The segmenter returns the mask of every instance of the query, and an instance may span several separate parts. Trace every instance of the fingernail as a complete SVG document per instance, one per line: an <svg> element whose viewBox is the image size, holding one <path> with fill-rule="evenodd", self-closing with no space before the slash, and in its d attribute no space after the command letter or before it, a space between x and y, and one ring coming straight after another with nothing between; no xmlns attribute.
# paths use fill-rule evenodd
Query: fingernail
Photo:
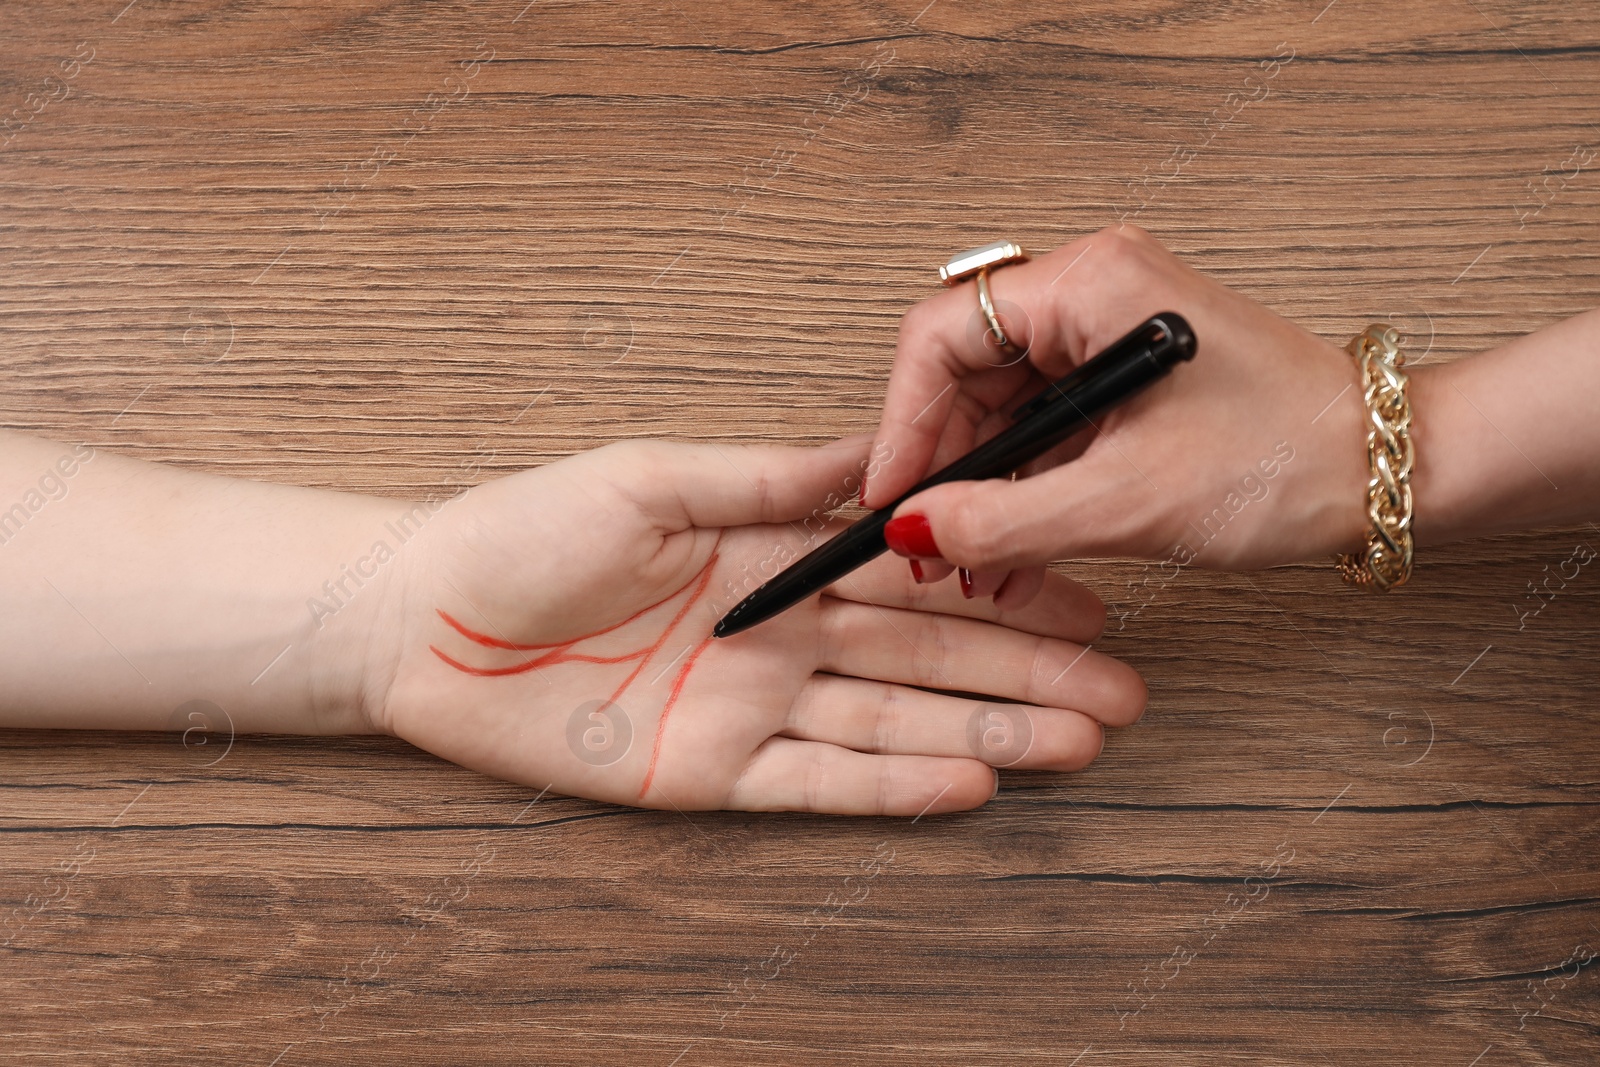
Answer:
<svg viewBox="0 0 1600 1067"><path fill-rule="evenodd" d="M941 558L941 554L932 535L931 526L925 516L918 514L911 514L894 518L887 523L884 529L884 537L890 549L896 553L906 557Z"/></svg>
<svg viewBox="0 0 1600 1067"><path fill-rule="evenodd" d="M973 597L972 587L973 583L972 575L970 570L966 568L958 568L958 577L963 596L969 599Z"/></svg>
<svg viewBox="0 0 1600 1067"><path fill-rule="evenodd" d="M910 570L915 581L920 584L924 583L924 576L922 567L919 561L915 559L910 559L909 564Z"/></svg>

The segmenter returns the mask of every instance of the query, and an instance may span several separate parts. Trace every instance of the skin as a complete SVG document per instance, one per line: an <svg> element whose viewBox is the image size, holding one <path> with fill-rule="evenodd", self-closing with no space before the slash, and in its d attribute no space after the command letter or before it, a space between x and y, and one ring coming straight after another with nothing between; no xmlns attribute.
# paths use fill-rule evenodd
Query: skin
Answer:
<svg viewBox="0 0 1600 1067"><path fill-rule="evenodd" d="M994 594L1009 608L1028 602L1048 561L1109 556L1181 561L1230 570L1256 569L1361 549L1365 543L1366 417L1356 364L1344 350L1191 269L1136 226L1100 231L1036 259L994 271L989 282L1009 338L1028 349L1024 358L1010 359L983 343L971 281L918 304L904 317L876 446L894 458L868 481L866 504L881 507L936 469L1009 424L1005 413L1157 311L1177 311L1189 319L1199 340L1197 357L1031 467L1021 479L944 484L904 501L894 516L926 516L943 561L922 561L924 579L938 582L956 566L970 569L974 596ZM1589 312L1475 357L1412 368L1414 537L1420 547L1481 535L1600 518L1600 420L1593 419L1593 398L1600 394L1600 312Z"/></svg>
<svg viewBox="0 0 1600 1067"><path fill-rule="evenodd" d="M1 528L0 726L181 730L174 711L197 699L215 703L237 732L390 733L462 765L534 788L652 808L778 810L914 816L981 806L997 790L993 761L1021 769L1075 770L1099 754L1103 727L1130 724L1143 710L1146 689L1131 668L1084 647L1100 633L1105 608L1084 588L1052 574L1026 606L1010 608L913 582L901 562L888 555L779 617L730 639L710 640L712 623L766 573L838 529L822 509L848 497L869 456L865 436L815 450L630 441L480 485L451 501L429 505L223 478L0 433L0 508L24 502L24 522ZM1032 737L1025 751L993 754L969 739L997 713Z"/></svg>

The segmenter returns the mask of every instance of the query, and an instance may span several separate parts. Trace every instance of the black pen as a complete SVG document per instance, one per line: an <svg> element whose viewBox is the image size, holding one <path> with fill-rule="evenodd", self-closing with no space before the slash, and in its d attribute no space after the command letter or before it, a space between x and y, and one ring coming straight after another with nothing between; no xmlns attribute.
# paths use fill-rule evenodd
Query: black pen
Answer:
<svg viewBox="0 0 1600 1067"><path fill-rule="evenodd" d="M1194 358L1197 342L1187 321L1177 313L1165 312L1154 316L1053 384L1013 413L1013 425L913 487L887 506L866 516L759 587L719 620L712 631L716 638L731 636L760 623L811 596L888 550L883 531L899 503L933 486L949 482L994 478L1009 474L1064 441L1104 411L1124 401L1169 372L1176 363Z"/></svg>

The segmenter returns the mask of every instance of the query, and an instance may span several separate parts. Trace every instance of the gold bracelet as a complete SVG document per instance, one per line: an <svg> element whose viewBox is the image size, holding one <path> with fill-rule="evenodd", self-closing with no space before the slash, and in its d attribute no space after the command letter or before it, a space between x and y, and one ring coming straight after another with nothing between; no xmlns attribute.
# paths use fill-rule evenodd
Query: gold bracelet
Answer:
<svg viewBox="0 0 1600 1067"><path fill-rule="evenodd" d="M1367 514L1371 527L1364 552L1337 555L1334 560L1343 578L1352 584L1384 591L1403 585L1410 577L1413 559L1411 474L1415 457L1409 433L1412 418L1398 330L1385 324L1373 324L1352 340L1346 349L1358 363L1364 385L1364 400L1368 418L1367 443L1370 477L1367 487Z"/></svg>

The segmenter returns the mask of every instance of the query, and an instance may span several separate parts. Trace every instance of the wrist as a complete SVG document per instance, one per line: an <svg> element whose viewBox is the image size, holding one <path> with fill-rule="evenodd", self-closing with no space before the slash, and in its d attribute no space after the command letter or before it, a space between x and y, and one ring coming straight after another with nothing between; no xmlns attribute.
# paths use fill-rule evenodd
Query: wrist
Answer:
<svg viewBox="0 0 1600 1067"><path fill-rule="evenodd" d="M313 733L393 735L386 710L389 693L397 673L406 630L410 624L408 590L416 586L414 574L423 564L426 525L438 511L439 504L418 501L347 497L342 501L349 510L340 523L347 532L335 540L340 547L322 554L321 571L328 576L300 608L309 633L304 667Z"/></svg>
<svg viewBox="0 0 1600 1067"><path fill-rule="evenodd" d="M1478 488L1472 472L1482 469L1472 456L1476 444L1467 430L1475 414L1455 384L1460 372L1460 363L1441 363L1417 368L1410 373L1410 390L1413 413L1412 436L1416 457L1411 481L1414 505L1413 535L1417 544L1438 544L1470 536L1475 493ZM1489 432L1477 418L1478 427Z"/></svg>
<svg viewBox="0 0 1600 1067"><path fill-rule="evenodd" d="M1325 559L1336 554L1362 550L1370 525L1365 504L1370 472L1366 448L1367 415L1360 370L1347 353L1328 342L1317 339L1314 350L1303 353L1307 379L1297 389L1305 399L1283 430L1293 449L1288 489L1279 518L1282 543L1270 562L1277 563Z"/></svg>
<svg viewBox="0 0 1600 1067"><path fill-rule="evenodd" d="M169 606L171 614L190 614L199 624L166 626L175 665L188 663L172 680L210 692L243 732L330 735L383 733L370 714L374 679L381 678L379 652L385 645L396 574L392 553L377 550L382 541L394 542L383 526L400 508L399 503L364 496L253 483L223 486L243 514L260 516L256 524L234 520L208 530L194 564L204 577L205 594L181 611L187 596ZM194 502L196 516L223 504L218 494Z"/></svg>
<svg viewBox="0 0 1600 1067"><path fill-rule="evenodd" d="M1324 436L1317 445L1324 454L1320 469L1318 505L1311 528L1316 543L1314 557L1363 551L1372 524L1367 511L1367 488L1372 476L1367 450L1367 428L1371 419L1366 407L1360 371L1355 362L1341 352L1350 382L1318 417L1316 423L1324 427Z"/></svg>

